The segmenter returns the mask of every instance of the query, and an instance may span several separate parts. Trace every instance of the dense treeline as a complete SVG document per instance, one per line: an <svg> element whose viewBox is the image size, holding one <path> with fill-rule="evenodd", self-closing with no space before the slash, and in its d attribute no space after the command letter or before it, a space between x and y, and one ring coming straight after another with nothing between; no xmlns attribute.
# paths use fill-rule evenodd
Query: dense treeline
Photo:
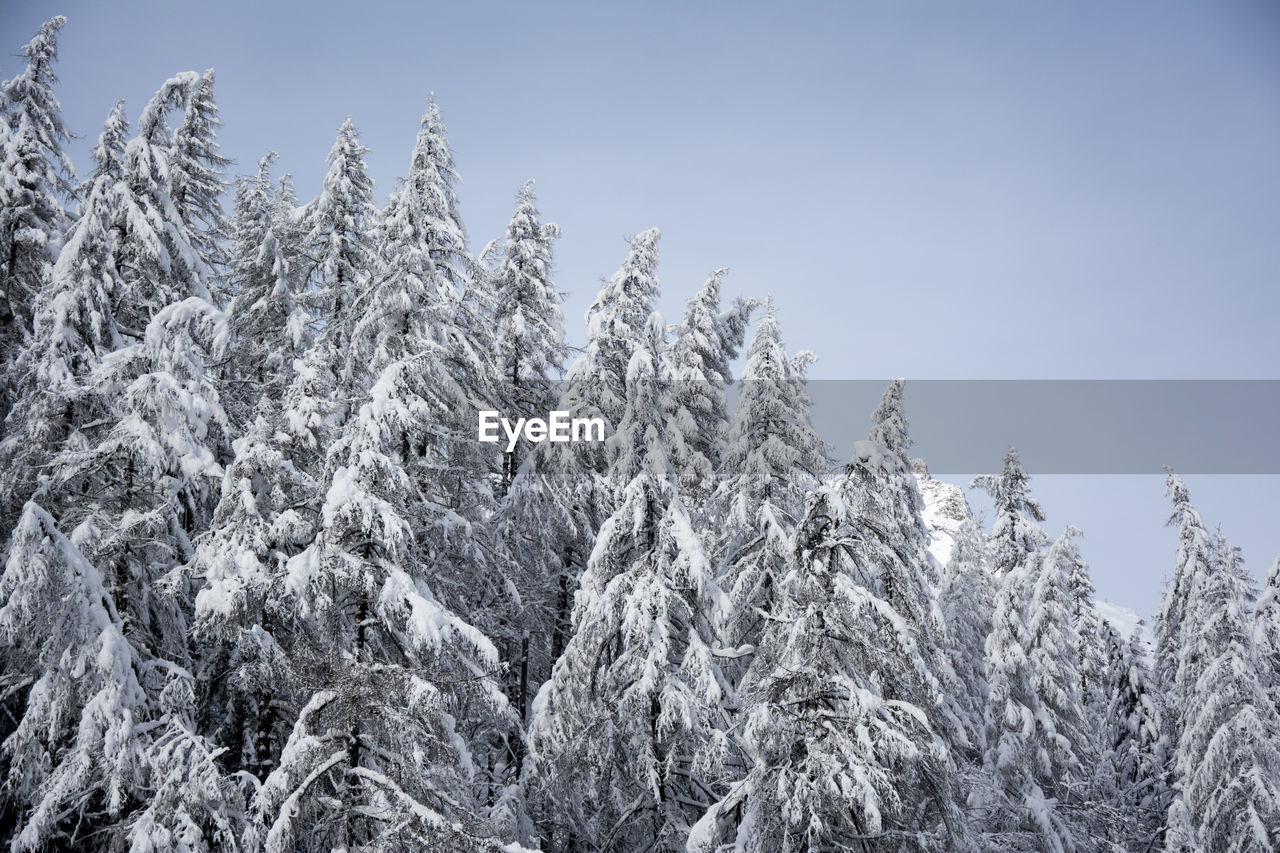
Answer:
<svg viewBox="0 0 1280 853"><path fill-rule="evenodd" d="M976 480L995 500L989 536L953 488L949 524L927 526L922 488L941 489L912 458L900 382L892 383L848 461L837 467L808 419L807 352L788 353L771 302L721 300L722 269L713 272L670 327L655 312L659 231L642 231L590 307L585 347L570 360L551 263L557 228L541 220L531 183L520 189L506 233L474 257L459 212L456 174L439 108L429 102L402 181L379 208L353 121L340 126L319 196L302 204L270 153L229 191L211 70L168 79L130 127L122 103L110 109L83 180L63 150L69 138L55 94L56 17L23 49L27 67L3 85L0 251L0 541L0 823L13 850L870 851L1268 851L1280 848L1280 561L1259 591L1232 546L1200 519L1180 478L1167 475L1180 544L1149 652L1138 633L1123 637L1099 616L1074 527L1052 537L1014 450L999 474ZM488 445L475 440L478 408L531 417L556 408L605 419L607 443ZM729 368L745 356L732 411Z"/></svg>

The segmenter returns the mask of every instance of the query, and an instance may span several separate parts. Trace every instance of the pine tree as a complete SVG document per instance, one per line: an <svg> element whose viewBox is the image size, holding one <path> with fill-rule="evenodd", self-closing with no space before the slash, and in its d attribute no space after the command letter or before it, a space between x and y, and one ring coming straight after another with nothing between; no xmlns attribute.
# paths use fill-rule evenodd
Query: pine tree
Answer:
<svg viewBox="0 0 1280 853"><path fill-rule="evenodd" d="M571 849L577 842L608 851L683 851L688 830L716 790L708 775L724 748L724 684L711 653L721 597L704 552L683 505L663 440L669 404L657 379L663 329L661 318L655 314L646 325L643 342L632 357L627 376L627 405L615 436L621 476L615 511L603 525L577 597L571 640L536 699L529 739L531 758L528 783L545 801L553 849Z"/></svg>
<svg viewBox="0 0 1280 853"><path fill-rule="evenodd" d="M1054 853L1076 849L1073 834L1042 782L1055 764L1050 752L1057 746L1052 717L1042 708L1030 651L1034 640L1023 609L1045 554L1036 550L1000 576L990 634L985 645L985 664L988 693L985 718L985 747L984 763L994 788L980 788L970 795L970 805L984 815L983 826L991 849L1048 851Z"/></svg>
<svg viewBox="0 0 1280 853"><path fill-rule="evenodd" d="M300 678L309 693L276 766L252 801L251 841L271 851L307 846L332 848L375 845L382 849L488 850L498 847L471 792L475 765L459 729L463 721L490 720L499 727L510 713L488 674L498 661L489 639L440 603L429 586L430 557L414 541L410 518L431 509L405 468L402 447L414 445L442 413L438 403L420 395L414 366L401 360L388 366L327 456L326 491L315 541L288 561L285 586L308 625L314 647L321 651Z"/></svg>
<svg viewBox="0 0 1280 853"><path fill-rule="evenodd" d="M983 713L988 691L983 662L984 644L991 631L995 589L987 567L984 537L978 519L970 516L961 526L954 537L952 551L939 588L938 597L949 640L947 649L958 688L958 702L963 713L966 734L971 746L965 753L974 761L980 760L983 738Z"/></svg>
<svg viewBox="0 0 1280 853"><path fill-rule="evenodd" d="M91 392L92 377L106 355L121 345L111 307L114 296L123 284L115 266L110 229L114 210L114 187L120 177L124 121L119 103L111 113L95 151L97 170L86 191L82 210L35 304L31 344L21 351L10 373L15 401L0 446L0 461L8 475L0 480L0 541L6 538L26 501L37 491L43 467L79 425L95 421L104 414L102 401Z"/></svg>
<svg viewBox="0 0 1280 853"><path fill-rule="evenodd" d="M327 157L328 167L320 196L309 206L307 244L312 247L312 266L308 274L309 288L315 292L321 328L316 345L321 349L319 366L326 371L340 409L350 404L350 395L359 384L354 374L360 367L352 348L354 327L363 312L373 309L369 281L374 269L374 241L372 232L380 217L372 196L373 186L363 157L369 150L359 142L358 130L347 116Z"/></svg>
<svg viewBox="0 0 1280 853"><path fill-rule="evenodd" d="M503 409L509 417L531 417L553 410L555 401L551 379L562 374L566 353L560 295L551 279L553 240L559 236L559 227L553 223L541 224L533 189L533 181L529 181L521 189L515 213L508 224L498 266L492 277L495 302L497 368L500 378ZM521 460L516 451L504 456L504 483L509 485Z"/></svg>
<svg viewBox="0 0 1280 853"><path fill-rule="evenodd" d="M666 378L673 383L674 424L677 428L673 436L673 461L679 474L682 491L697 503L714 489L729 426L724 388L731 382L730 364L742 346L754 301L738 299L731 310L723 313L720 308L720 281L729 270L722 268L712 272L701 289L687 301L683 318L674 331L674 338L667 352Z"/></svg>
<svg viewBox="0 0 1280 853"><path fill-rule="evenodd" d="M229 266L227 319L234 346L225 374L230 390L228 405L238 423L246 421L261 400L280 401L293 378L294 362L303 357L310 341L309 325L310 317L303 303L299 273L288 257L289 212L281 209L280 199L270 179L270 167L276 156L273 151L261 160L255 177L237 182L235 213L231 228L235 243Z"/></svg>
<svg viewBox="0 0 1280 853"><path fill-rule="evenodd" d="M195 584L193 634L197 642L196 664L202 690L200 727L226 752L219 763L263 779L274 769L296 713L307 697L299 697L297 674L318 652L307 647L313 638L305 622L300 621L285 588L285 562L313 541L316 521L305 512L306 499L319 487L291 463L273 426L279 417L264 403L242 437L235 441L233 459L223 479L220 498L206 533L198 539L194 556L186 569Z"/></svg>
<svg viewBox="0 0 1280 853"><path fill-rule="evenodd" d="M947 748L930 723L930 706L936 702L923 688L915 695L927 705L917 704L903 687L912 682L926 686L934 679L922 657L921 637L907 618L879 594L851 532L860 521L840 490L824 485L811 497L795 538L794 557L740 690L745 703L742 741L751 765L748 774L706 813L690 834L689 850L735 849L755 853L779 850L930 850L965 844L949 787Z"/></svg>
<svg viewBox="0 0 1280 853"><path fill-rule="evenodd" d="M781 337L773 305L766 301L765 314L758 325L746 357L737 404L722 457L721 478L712 502L713 554L731 601L727 640L737 648L756 645L791 557L791 542L808 494L817 488L829 469L828 448L808 419L810 406L805 375L790 362ZM737 677L741 674L746 659L728 669Z"/></svg>
<svg viewBox="0 0 1280 853"><path fill-rule="evenodd" d="M113 312L119 332L128 340L141 341L152 318L165 307L192 296L209 299L209 268L197 249L172 196L173 148L166 117L172 110L187 109L202 80L196 72L184 72L165 82L148 104L138 121L137 135L125 145L119 180L112 203L115 214L112 224L114 263L123 280L123 286L113 294Z"/></svg>
<svg viewBox="0 0 1280 853"><path fill-rule="evenodd" d="M981 475L970 482L970 488L982 488L992 496L995 506L995 515L988 545L993 573L998 580L1014 567L1024 563L1028 554L1048 545L1048 537L1036 522L1044 521L1043 511L1030 493L1028 477L1020 462L1016 449L1011 447L1005 454L1001 475Z"/></svg>
<svg viewBox="0 0 1280 853"><path fill-rule="evenodd" d="M657 242L661 233L654 228L640 233L632 240L626 260L604 285L587 312L587 345L568 371L564 407L578 417L602 417L608 429L617 428L625 409L627 372L631 357L641 344L645 324L653 309L659 290L656 268L658 259ZM606 468L606 457L592 445L583 445L582 457L588 469L599 474Z"/></svg>
<svg viewBox="0 0 1280 853"><path fill-rule="evenodd" d="M78 543L103 571L130 640L142 655L187 665L187 620L182 592L169 587L169 573L193 555L192 537L206 527L223 471L218 462L231 431L208 365L221 359L227 338L224 314L202 298L194 296L162 309L148 326L143 340L112 354L95 376L95 393L107 414L104 425L66 444L51 460L52 473L45 492L58 503L60 524L76 532ZM79 499L86 494L94 495L92 502Z"/></svg>
<svg viewBox="0 0 1280 853"><path fill-rule="evenodd" d="M173 134L170 170L170 195L189 236L191 245L214 273L223 273L226 264L221 243L227 235L227 226L221 204L221 197L227 186L222 174L231 161L220 153L216 135L221 123L213 94L214 70L209 68L200 78L189 97L182 123Z"/></svg>
<svg viewBox="0 0 1280 853"><path fill-rule="evenodd" d="M35 503L28 503L14 532L0 585L0 640L6 665L3 680L6 701L25 691L16 725L0 747L5 777L2 814L13 831L13 851L32 851L64 846L108 849L121 837L123 819L147 798L147 744L142 735L150 712L141 681L152 673L125 635L124 622L98 569L82 556L80 549L57 530L54 520Z"/></svg>
<svg viewBox="0 0 1280 853"><path fill-rule="evenodd" d="M1082 800L1085 763L1095 759L1096 749L1086 725L1080 688L1080 638L1076 631L1073 609L1074 601L1067 569L1079 558L1074 539L1081 531L1069 526L1040 558L1028 560L1029 599L1026 603L1027 655L1039 711L1037 723L1045 729L1041 784L1049 795L1063 803Z"/></svg>
<svg viewBox="0 0 1280 853"><path fill-rule="evenodd" d="M1193 838L1172 837L1165 848L1171 850L1272 851L1280 848L1280 746L1274 734L1280 730L1280 721L1261 683L1249 619L1256 592L1236 549L1219 540L1209 573L1197 585L1195 603L1197 616L1182 653L1202 661L1203 668L1189 690L1175 761L1181 782L1179 800L1172 807L1191 817Z"/></svg>
<svg viewBox="0 0 1280 853"><path fill-rule="evenodd" d="M1280 714L1280 556L1276 557L1269 569L1264 586L1255 607L1254 624L1255 644L1263 678L1274 706Z"/></svg>
<svg viewBox="0 0 1280 853"><path fill-rule="evenodd" d="M886 692L896 699L905 699L924 708L935 731L957 750L966 747L962 710L956 700L955 676L943 651L947 645L945 626L933 587L941 572L929 549L930 537L921 515L923 503L908 452L912 442L902 403L903 379L890 383L873 415L868 441L855 442L853 453L837 486L858 522L850 532L851 574L885 600L906 621L918 641L915 661L893 674L903 676L898 684L886 683Z"/></svg>
<svg viewBox="0 0 1280 853"><path fill-rule="evenodd" d="M75 170L63 148L71 138L63 120L60 104L53 91L57 81L53 68L57 55L57 34L67 20L59 15L46 22L32 40L21 49L27 63L23 72L0 86L0 216L0 361L5 374L33 329L34 304L52 263L57 257L68 222L65 206L73 193ZM14 398L8 375L0 377L0 418L4 418Z"/></svg>
<svg viewBox="0 0 1280 853"><path fill-rule="evenodd" d="M1140 629L1136 629L1127 641L1104 623L1108 644L1108 676L1109 700L1106 712L1104 733L1107 749L1107 768L1113 776L1113 786L1103 790L1120 822L1127 824L1127 838L1121 839L1135 845L1149 842L1162 820L1167 801L1164 781L1165 747L1160 720L1159 699L1143 650Z"/></svg>
<svg viewBox="0 0 1280 853"><path fill-rule="evenodd" d="M1106 640L1102 621L1094 605L1094 587L1086 564L1074 539L1082 534L1077 528L1069 527L1065 539L1060 539L1057 554L1066 577L1069 592L1072 631L1078 642L1078 654L1076 668L1079 674L1079 690L1085 721L1091 731L1096 729L1106 708L1108 694L1106 680L1107 661Z"/></svg>
<svg viewBox="0 0 1280 853"><path fill-rule="evenodd" d="M1186 713L1190 711L1188 701L1191 689L1205 665L1189 642L1188 635L1195 630L1198 617L1193 609L1199 597L1199 586L1209 572L1213 544L1200 516L1192 504L1185 483L1170 469L1166 468L1166 495L1172 500L1173 512L1168 523L1179 527L1179 544L1174 569L1166 587L1155 622L1156 674L1170 711L1164 721L1175 744Z"/></svg>

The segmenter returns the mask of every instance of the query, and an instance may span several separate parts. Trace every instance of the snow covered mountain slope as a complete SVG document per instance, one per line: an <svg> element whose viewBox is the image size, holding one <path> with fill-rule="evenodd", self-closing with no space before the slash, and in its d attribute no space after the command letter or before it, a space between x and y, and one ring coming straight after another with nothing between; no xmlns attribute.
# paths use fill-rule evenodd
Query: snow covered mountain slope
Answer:
<svg viewBox="0 0 1280 853"><path fill-rule="evenodd" d="M930 536L930 551L942 567L949 561L955 533L963 522L973 515L962 487L931 478L923 459L913 459L912 464L924 503L923 517Z"/></svg>

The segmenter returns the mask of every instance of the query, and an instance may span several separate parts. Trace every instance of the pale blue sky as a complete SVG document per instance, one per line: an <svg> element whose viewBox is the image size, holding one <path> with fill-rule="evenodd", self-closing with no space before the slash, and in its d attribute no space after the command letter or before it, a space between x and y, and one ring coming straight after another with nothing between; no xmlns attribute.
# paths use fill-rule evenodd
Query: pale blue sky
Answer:
<svg viewBox="0 0 1280 853"><path fill-rule="evenodd" d="M476 248L501 233L522 180L535 177L544 214L563 226L556 262L572 338L581 341L581 315L599 283L622 259L626 236L656 224L662 229L663 311L671 321L710 268L730 265L729 293L775 294L787 342L819 353L819 378L1277 378L1280 279L1280 7L1268 2L1114 2L650 3L383 3L5 3L0 6L0 28L11 54L49 14L69 16L61 41L60 93L83 171L90 142L112 102L123 96L133 117L164 78L179 70L216 67L224 149L245 173L267 149L275 149L305 198L316 192L336 128L349 113L361 129L380 200L403 172L429 91L437 93L462 177L462 211ZM1043 477L1036 481L1052 525L1080 523L1101 593L1144 612L1152 611L1174 547L1158 478ZM1280 477L1187 478L1204 514L1237 540L1257 573L1280 551ZM866 428L860 421L834 440L843 448ZM11 77L18 61L5 57L0 72Z"/></svg>

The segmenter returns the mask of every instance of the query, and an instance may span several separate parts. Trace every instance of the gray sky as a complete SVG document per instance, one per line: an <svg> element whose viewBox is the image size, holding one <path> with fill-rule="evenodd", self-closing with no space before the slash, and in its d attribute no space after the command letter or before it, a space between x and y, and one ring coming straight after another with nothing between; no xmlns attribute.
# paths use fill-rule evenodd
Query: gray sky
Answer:
<svg viewBox="0 0 1280 853"><path fill-rule="evenodd" d="M245 173L267 149L277 150L304 198L316 193L336 128L349 113L360 127L381 201L404 170L429 91L441 103L462 178L462 210L476 248L501 233L522 180L536 178L543 213L564 228L556 259L571 337L582 340L581 316L599 284L626 252L624 238L654 224L662 228L663 311L670 321L710 269L729 264L728 293L774 294L787 343L821 355L812 375L826 379L1276 378L1280 308L1280 7L1268 2L999 2L534 4L312 3L6 3L0 22L10 54L52 13L69 16L61 41L60 92L81 170L88 172L87 150L112 102L123 96L133 117L164 79L178 70L216 68L224 150ZM1052 477L1034 481L1054 528L1077 522L1101 594L1146 613L1153 610L1174 544L1158 477ZM1280 548L1280 477L1191 477L1187 481L1202 512L1238 542L1258 574ZM866 430L862 420L832 439L843 450ZM0 71L11 77L18 61L7 56Z"/></svg>

